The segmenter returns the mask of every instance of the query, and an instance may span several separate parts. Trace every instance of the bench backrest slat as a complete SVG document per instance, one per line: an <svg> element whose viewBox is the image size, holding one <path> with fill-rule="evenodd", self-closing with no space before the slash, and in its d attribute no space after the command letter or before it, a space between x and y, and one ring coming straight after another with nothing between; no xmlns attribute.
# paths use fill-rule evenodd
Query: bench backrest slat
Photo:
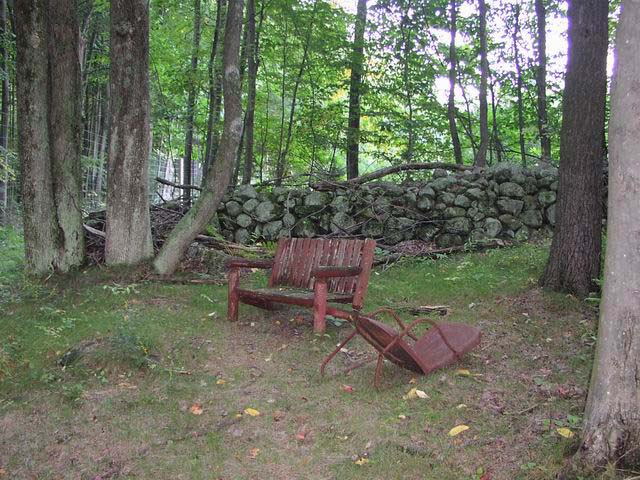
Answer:
<svg viewBox="0 0 640 480"><path fill-rule="evenodd" d="M270 287L285 286L313 289L314 279L311 274L314 268L324 266L360 267L364 270L359 276L351 277L339 277L328 280L328 291L336 293L354 295L354 306L361 306L367 288L375 246L375 240L339 239L282 238L278 244L271 276L269 282Z"/></svg>

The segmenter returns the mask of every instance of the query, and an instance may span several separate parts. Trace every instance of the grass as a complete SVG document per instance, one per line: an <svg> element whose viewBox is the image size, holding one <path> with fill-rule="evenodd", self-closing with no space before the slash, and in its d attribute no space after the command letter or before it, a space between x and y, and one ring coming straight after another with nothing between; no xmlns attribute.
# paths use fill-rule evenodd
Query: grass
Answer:
<svg viewBox="0 0 640 480"><path fill-rule="evenodd" d="M360 340L331 364L328 378L319 377L319 363L350 330L330 326L326 335L314 335L307 320L292 311L266 312L242 305L239 323L225 322L226 287L135 282L130 271L90 269L40 282L22 278L20 237L4 229L0 237L0 283L0 478L66 478L247 479L251 478L428 479L553 479L576 441L560 436L558 427L579 433L594 342L595 314L593 308L571 297L543 292L535 286L547 255L546 247L533 245L419 261L404 261L374 272L367 297L367 310L386 305L449 304L449 319L479 325L483 331L483 344L458 365L419 378L386 363L381 391L373 389L373 365L342 376L338 371L371 351ZM402 399L413 386L429 394L427 399ZM447 435L451 428L462 423L471 428L456 437ZM248 407L260 412L256 417L244 412ZM245 281L265 281L257 274Z"/></svg>

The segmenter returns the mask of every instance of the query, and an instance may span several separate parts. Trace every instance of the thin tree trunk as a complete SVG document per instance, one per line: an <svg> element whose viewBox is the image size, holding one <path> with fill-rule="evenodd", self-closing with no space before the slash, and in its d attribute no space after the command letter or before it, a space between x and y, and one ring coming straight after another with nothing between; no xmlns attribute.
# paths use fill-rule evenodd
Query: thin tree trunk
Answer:
<svg viewBox="0 0 640 480"><path fill-rule="evenodd" d="M296 109L297 95L304 72L308 58L309 48L318 4L318 0L314 0L310 23L307 28L307 33L303 50L303 55L296 78L293 89L286 139L284 147L281 151L278 161L275 184L277 186L281 186L286 170L286 162L292 138L295 110Z"/></svg>
<svg viewBox="0 0 640 480"><path fill-rule="evenodd" d="M585 414L579 463L586 463L593 467L604 467L609 463L633 468L640 464L640 332L640 254L638 246L640 191L640 164L637 159L640 146L640 93L637 88L640 75L640 32L637 27L640 23L640 3L625 0L619 22L616 41L617 54L611 93L611 117L609 125L610 147L607 244L605 263L605 276L595 359Z"/></svg>
<svg viewBox="0 0 640 480"><path fill-rule="evenodd" d="M29 273L42 274L55 269L60 245L53 188L50 158L48 110L49 103L48 92L48 62L46 22L47 12L44 0L16 0L15 6L16 50L17 56L16 65L18 120L18 152L22 170L22 201L25 247L25 266Z"/></svg>
<svg viewBox="0 0 640 480"><path fill-rule="evenodd" d="M216 154L218 142L216 128L220 113L221 82L218 76L218 70L216 67L216 61L218 54L220 33L226 4L226 0L217 0L215 27L213 35L211 51L208 66L208 112L206 142L205 159L203 167L203 172L201 184L204 185L210 168Z"/></svg>
<svg viewBox="0 0 640 480"><path fill-rule="evenodd" d="M522 165L526 167L526 153L525 149L524 122L523 87L522 69L521 68L518 44L518 38L520 31L520 5L518 4L513 5L514 25L514 29L512 35L512 40L514 59L516 72L517 109L518 111L518 124L519 144L521 161Z"/></svg>
<svg viewBox="0 0 640 480"><path fill-rule="evenodd" d="M492 114L492 137L493 149L495 150L498 163L502 162L502 158L503 146L500 140L498 125L497 120L497 114L498 106L494 90L494 81L490 85L491 100Z"/></svg>
<svg viewBox="0 0 640 480"><path fill-rule="evenodd" d="M98 204L101 204L103 199L102 190L103 190L104 170L105 157L108 134L108 130L109 130L107 122L104 122L103 129L101 135L101 142L99 156L98 170L96 184L96 188L97 200ZM107 98L107 106L106 111L109 111L108 102Z"/></svg>
<svg viewBox="0 0 640 480"><path fill-rule="evenodd" d="M232 176L243 125L241 103L241 94L239 86L239 51L243 6L243 0L229 0L223 51L224 91L224 130L217 156L203 190L194 205L176 226L167 239L153 263L155 270L161 274L171 274L177 267L183 254L191 243L215 214L216 209L226 190Z"/></svg>
<svg viewBox="0 0 640 480"><path fill-rule="evenodd" d="M354 40L352 48L349 100L348 127L347 132L347 157L346 161L347 179L350 180L358 177L359 173L359 158L360 128L362 79L364 71L364 45L366 26L367 7L366 0L358 0L354 32Z"/></svg>
<svg viewBox="0 0 640 480"><path fill-rule="evenodd" d="M401 30L403 47L403 81L405 89L405 100L408 113L407 129L408 131L407 147L404 153L403 159L405 163L412 163L413 159L413 153L415 140L414 129L413 94L409 69L411 50L412 52L411 27L407 28L406 25L408 22L408 13L405 13L401 21L400 30Z"/></svg>
<svg viewBox="0 0 640 480"><path fill-rule="evenodd" d="M488 70L489 70L487 55L487 39L486 16L486 7L485 0L479 0L479 20L480 26L479 30L480 42L480 55L481 59L480 66L481 73L479 93L480 117L479 121L480 125L480 143L474 162L477 167L482 167L486 166L486 157L489 141L488 118L487 91Z"/></svg>
<svg viewBox="0 0 640 480"><path fill-rule="evenodd" d="M535 0L535 6L537 22L537 55L538 65L536 71L537 101L538 113L538 125L541 147L541 162L547 164L551 162L551 142L548 128L546 86L546 15L545 11L544 0Z"/></svg>
<svg viewBox="0 0 640 480"><path fill-rule="evenodd" d="M454 156L456 164L461 164L463 163L461 146L456 123L455 94L457 57L457 51L455 42L457 33L457 9L456 0L450 0L450 34L449 57L449 70L448 74L449 84L449 93L447 107L447 113L452 144L454 152Z"/></svg>
<svg viewBox="0 0 640 480"><path fill-rule="evenodd" d="M192 185L192 160L195 110L196 105L197 79L197 70L199 55L200 36L201 14L201 5L200 0L194 0L194 28L192 50L189 78L187 109L185 132L185 145L183 163L183 184ZM191 190L188 189L184 191L184 201L188 207L191 203Z"/></svg>
<svg viewBox="0 0 640 480"><path fill-rule="evenodd" d="M8 35L7 20L7 7L6 0L0 0L0 63L0 68L3 73L1 81L0 120L0 154L2 157L0 164L4 167L0 169L0 226L6 223L8 199L8 174L9 170L8 153L9 100L9 91L8 54L7 39Z"/></svg>
<svg viewBox="0 0 640 480"><path fill-rule="evenodd" d="M153 254L149 210L149 147L150 125L149 74L149 0L111 0L110 59L110 121L109 142L105 256L107 264L135 264L150 258Z"/></svg>
<svg viewBox="0 0 640 480"><path fill-rule="evenodd" d="M563 106L558 195L556 206L556 224L549 259L541 281L542 285L551 289L585 296L596 288L594 282L599 278L600 266L603 163L603 136L605 114L607 45L608 41L608 0L570 0L568 9L569 29L569 47Z"/></svg>

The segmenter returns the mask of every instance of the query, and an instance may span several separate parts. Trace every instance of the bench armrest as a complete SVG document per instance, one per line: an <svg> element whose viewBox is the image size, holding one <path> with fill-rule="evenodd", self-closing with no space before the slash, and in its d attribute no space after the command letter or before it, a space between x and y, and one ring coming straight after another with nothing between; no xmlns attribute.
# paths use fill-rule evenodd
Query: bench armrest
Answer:
<svg viewBox="0 0 640 480"><path fill-rule="evenodd" d="M350 267L328 266L315 268L311 273L312 276L318 278L344 277L357 276L362 272L362 268L358 267Z"/></svg>
<svg viewBox="0 0 640 480"><path fill-rule="evenodd" d="M234 257L226 260L225 264L227 268L256 268L265 269L272 268L273 264L273 259L249 259L237 257Z"/></svg>

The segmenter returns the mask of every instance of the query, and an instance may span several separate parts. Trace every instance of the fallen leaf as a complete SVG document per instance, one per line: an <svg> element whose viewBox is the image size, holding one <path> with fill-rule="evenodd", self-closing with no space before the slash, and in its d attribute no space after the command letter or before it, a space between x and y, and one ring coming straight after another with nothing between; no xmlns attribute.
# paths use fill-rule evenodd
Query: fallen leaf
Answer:
<svg viewBox="0 0 640 480"><path fill-rule="evenodd" d="M6 470L2 468L0 468L0 476L5 476L6 474Z"/></svg>
<svg viewBox="0 0 640 480"><path fill-rule="evenodd" d="M407 419L407 416L403 414L399 414L398 417L399 419L403 420Z"/></svg>
<svg viewBox="0 0 640 480"><path fill-rule="evenodd" d="M459 376L467 377L471 376L471 372L467 369L459 369L455 371L455 374Z"/></svg>
<svg viewBox="0 0 640 480"><path fill-rule="evenodd" d="M409 390L402 398L405 400L409 400L418 398L423 399L428 399L429 397L425 392L414 387Z"/></svg>
<svg viewBox="0 0 640 480"><path fill-rule="evenodd" d="M309 432L306 426L307 425L302 425L298 430L295 436L295 439L300 442L304 442Z"/></svg>
<svg viewBox="0 0 640 480"><path fill-rule="evenodd" d="M218 385L224 385L226 382L227 381L221 378L216 381L217 386Z"/></svg>
<svg viewBox="0 0 640 480"><path fill-rule="evenodd" d="M273 419L276 423L277 422L281 421L284 417L284 412L280 411L281 410L276 410L273 414Z"/></svg>
<svg viewBox="0 0 640 480"><path fill-rule="evenodd" d="M194 415L202 415L203 411L202 405L200 403L196 402L189 408L190 413L191 413Z"/></svg>
<svg viewBox="0 0 640 480"><path fill-rule="evenodd" d="M469 407L465 404L463 403L456 406L456 408L460 410L461 409L467 408Z"/></svg>
<svg viewBox="0 0 640 480"><path fill-rule="evenodd" d="M249 408L245 408L244 413L250 416L255 417L260 415L260 413L258 410L248 407Z"/></svg>
<svg viewBox="0 0 640 480"><path fill-rule="evenodd" d="M354 388L350 385L343 384L341 387L342 390L348 393L352 393L354 392Z"/></svg>
<svg viewBox="0 0 640 480"><path fill-rule="evenodd" d="M462 424L453 428L448 432L449 436L456 436L470 428L466 425Z"/></svg>
<svg viewBox="0 0 640 480"><path fill-rule="evenodd" d="M575 435L573 431L568 428L564 427L560 428L555 429L558 433L558 434L565 438L573 438Z"/></svg>
<svg viewBox="0 0 640 480"><path fill-rule="evenodd" d="M369 462L369 459L360 457L362 458L359 458L354 462L355 464L360 466L364 465Z"/></svg>
<svg viewBox="0 0 640 480"><path fill-rule="evenodd" d="M410 379L409 384L417 384L417 379L418 378L414 377Z"/></svg>
<svg viewBox="0 0 640 480"><path fill-rule="evenodd" d="M252 459L255 459L258 455L260 453L260 449L258 448L252 448L249 453L249 457Z"/></svg>

